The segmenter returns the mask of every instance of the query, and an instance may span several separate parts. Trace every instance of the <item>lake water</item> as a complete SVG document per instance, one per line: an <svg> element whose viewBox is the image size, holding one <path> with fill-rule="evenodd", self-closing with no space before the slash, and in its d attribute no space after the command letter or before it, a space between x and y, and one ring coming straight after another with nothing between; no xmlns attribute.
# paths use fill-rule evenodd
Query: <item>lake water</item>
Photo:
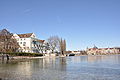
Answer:
<svg viewBox="0 0 120 80"><path fill-rule="evenodd" d="M3 80L120 80L120 55L104 55L100 56L78 56L58 58L51 58L37 59L29 60L22 62L0 62L0 78Z"/></svg>

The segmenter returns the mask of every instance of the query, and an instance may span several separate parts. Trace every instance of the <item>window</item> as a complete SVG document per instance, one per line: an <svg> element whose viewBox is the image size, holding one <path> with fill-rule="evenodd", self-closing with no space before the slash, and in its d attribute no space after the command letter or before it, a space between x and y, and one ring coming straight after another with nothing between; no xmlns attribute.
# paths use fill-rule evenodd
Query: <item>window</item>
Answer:
<svg viewBox="0 0 120 80"><path fill-rule="evenodd" d="M22 39L21 38L21 40L22 40Z"/></svg>
<svg viewBox="0 0 120 80"><path fill-rule="evenodd" d="M22 44L22 42L19 43Z"/></svg>
<svg viewBox="0 0 120 80"><path fill-rule="evenodd" d="M25 38L24 40L26 40Z"/></svg>
<svg viewBox="0 0 120 80"><path fill-rule="evenodd" d="M25 46L25 44L22 45Z"/></svg>
<svg viewBox="0 0 120 80"><path fill-rule="evenodd" d="M23 46L27 45L26 44L26 42L23 42Z"/></svg>

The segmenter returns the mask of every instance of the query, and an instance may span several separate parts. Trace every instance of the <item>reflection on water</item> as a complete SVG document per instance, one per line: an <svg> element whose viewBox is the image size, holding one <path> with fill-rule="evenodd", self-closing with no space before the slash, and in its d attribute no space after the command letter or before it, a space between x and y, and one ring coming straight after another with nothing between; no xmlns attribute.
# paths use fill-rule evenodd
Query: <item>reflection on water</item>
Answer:
<svg viewBox="0 0 120 80"><path fill-rule="evenodd" d="M4 61L3 63L1 60L0 65L0 78L7 80L120 80L120 55L105 55L101 56L80 56L57 58L53 58L35 59L22 62L10 62L12 61L6 62Z"/></svg>

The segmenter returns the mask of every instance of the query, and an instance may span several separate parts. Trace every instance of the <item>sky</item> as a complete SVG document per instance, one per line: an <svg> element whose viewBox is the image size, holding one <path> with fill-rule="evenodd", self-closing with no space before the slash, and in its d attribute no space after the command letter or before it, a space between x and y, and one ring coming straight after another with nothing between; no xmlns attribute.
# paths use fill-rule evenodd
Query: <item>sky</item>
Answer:
<svg viewBox="0 0 120 80"><path fill-rule="evenodd" d="M43 39L47 40L50 36L57 36L64 38L62 39L66 39L67 45L67 50L83 50L87 48L93 47L95 45L100 48L105 47L120 47L120 0L0 0L0 30L5 28L9 30L10 32L15 33L21 34L24 33L30 33L32 32L36 34L39 39Z"/></svg>

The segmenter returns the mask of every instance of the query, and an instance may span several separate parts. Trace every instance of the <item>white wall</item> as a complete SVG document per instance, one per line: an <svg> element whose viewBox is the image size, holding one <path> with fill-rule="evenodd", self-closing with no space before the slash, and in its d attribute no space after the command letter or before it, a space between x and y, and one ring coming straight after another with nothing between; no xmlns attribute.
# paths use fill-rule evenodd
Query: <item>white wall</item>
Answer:
<svg viewBox="0 0 120 80"><path fill-rule="evenodd" d="M33 50L39 50L40 53L40 51L39 47L33 45L32 41L35 40L37 41L38 39L37 39L35 34L32 34L31 37L27 38L21 38L16 34L12 35L14 36L21 48L20 47L19 52L30 52L34 53ZM37 43L37 45L40 45L42 43L38 42ZM24 46L24 44L25 44L25 45ZM35 47L36 47L36 48L35 49Z"/></svg>

